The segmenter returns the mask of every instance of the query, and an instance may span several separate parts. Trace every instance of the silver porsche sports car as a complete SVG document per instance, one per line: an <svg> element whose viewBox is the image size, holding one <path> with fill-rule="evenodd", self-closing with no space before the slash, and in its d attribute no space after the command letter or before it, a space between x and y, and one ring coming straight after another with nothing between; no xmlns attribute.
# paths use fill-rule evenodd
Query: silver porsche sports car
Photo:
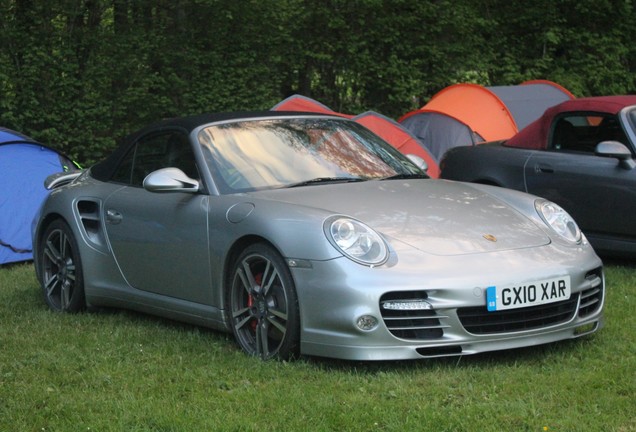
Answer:
<svg viewBox="0 0 636 432"><path fill-rule="evenodd" d="M339 117L301 113L258 113L207 115L162 121L132 135L109 158L78 174L66 174L46 180L51 191L33 225L35 266L47 304L55 311L74 312L89 307L127 308L232 332L239 346L249 355L286 360L301 354L357 360L419 359L522 347L568 339L594 332L601 327L605 285L602 263L569 215L560 206L528 194L489 186L428 179L419 160L403 156L361 125Z"/></svg>

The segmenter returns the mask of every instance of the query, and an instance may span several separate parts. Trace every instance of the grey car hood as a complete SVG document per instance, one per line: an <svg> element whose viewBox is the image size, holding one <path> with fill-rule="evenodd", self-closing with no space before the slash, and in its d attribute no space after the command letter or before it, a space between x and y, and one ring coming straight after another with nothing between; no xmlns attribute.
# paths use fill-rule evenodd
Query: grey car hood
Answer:
<svg viewBox="0 0 636 432"><path fill-rule="evenodd" d="M362 221L385 236L431 254L440 255L456 255L534 247L550 244L550 237L531 220L488 193L461 183L430 180L388 180L357 183L318 185L258 192L249 195L255 198L272 200L319 209L328 213L348 215ZM394 247L400 247L392 241Z"/></svg>

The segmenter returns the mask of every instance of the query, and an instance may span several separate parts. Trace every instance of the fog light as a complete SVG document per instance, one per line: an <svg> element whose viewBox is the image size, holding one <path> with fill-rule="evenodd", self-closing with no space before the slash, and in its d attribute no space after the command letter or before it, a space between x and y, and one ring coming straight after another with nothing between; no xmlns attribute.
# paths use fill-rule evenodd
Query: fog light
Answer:
<svg viewBox="0 0 636 432"><path fill-rule="evenodd" d="M357 319L356 324L359 329L364 331L368 331L372 330L377 327L378 323L378 319L373 316L369 315L364 315L362 316L361 316Z"/></svg>
<svg viewBox="0 0 636 432"><path fill-rule="evenodd" d="M382 302L382 308L388 310L432 310L433 308L431 304L424 300L420 299L412 299L408 300L389 300Z"/></svg>

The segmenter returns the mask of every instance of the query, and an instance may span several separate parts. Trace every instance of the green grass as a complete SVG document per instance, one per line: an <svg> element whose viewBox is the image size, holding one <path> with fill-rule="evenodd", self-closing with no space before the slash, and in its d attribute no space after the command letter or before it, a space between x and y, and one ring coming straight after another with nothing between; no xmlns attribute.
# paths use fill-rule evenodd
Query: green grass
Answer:
<svg viewBox="0 0 636 432"><path fill-rule="evenodd" d="M50 313L44 304L30 264L0 269L0 431L395 431L636 431L636 266L612 264L607 267L606 327L594 336L575 341L484 355L408 362L366 363L307 358L291 363L265 362L243 355L228 335L139 314L121 311L67 315Z"/></svg>

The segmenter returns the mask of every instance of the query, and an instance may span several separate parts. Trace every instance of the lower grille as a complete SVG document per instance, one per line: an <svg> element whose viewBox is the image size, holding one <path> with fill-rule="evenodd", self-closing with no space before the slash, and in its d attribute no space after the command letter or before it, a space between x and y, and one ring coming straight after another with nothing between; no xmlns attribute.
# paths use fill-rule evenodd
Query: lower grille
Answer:
<svg viewBox="0 0 636 432"><path fill-rule="evenodd" d="M458 345L453 345L451 346L431 347L427 347L417 348L416 352L422 356L427 357L438 357L443 356L458 355L462 353L462 347Z"/></svg>
<svg viewBox="0 0 636 432"><path fill-rule="evenodd" d="M385 325L390 332L395 336L402 339L417 340L425 340L438 339L443 337L443 327L440 323L439 318L446 318L438 316L434 310L400 310L386 309L382 307L383 303L390 300L404 300L427 299L426 292L392 292L384 295L380 302L380 308L382 317Z"/></svg>
<svg viewBox="0 0 636 432"><path fill-rule="evenodd" d="M491 334L513 332L535 329L558 324L569 321L575 314L578 302L579 295L574 295L570 299L559 302L525 308L506 310L494 312L488 312L485 306L462 308L457 309L458 316L466 331L473 334Z"/></svg>

